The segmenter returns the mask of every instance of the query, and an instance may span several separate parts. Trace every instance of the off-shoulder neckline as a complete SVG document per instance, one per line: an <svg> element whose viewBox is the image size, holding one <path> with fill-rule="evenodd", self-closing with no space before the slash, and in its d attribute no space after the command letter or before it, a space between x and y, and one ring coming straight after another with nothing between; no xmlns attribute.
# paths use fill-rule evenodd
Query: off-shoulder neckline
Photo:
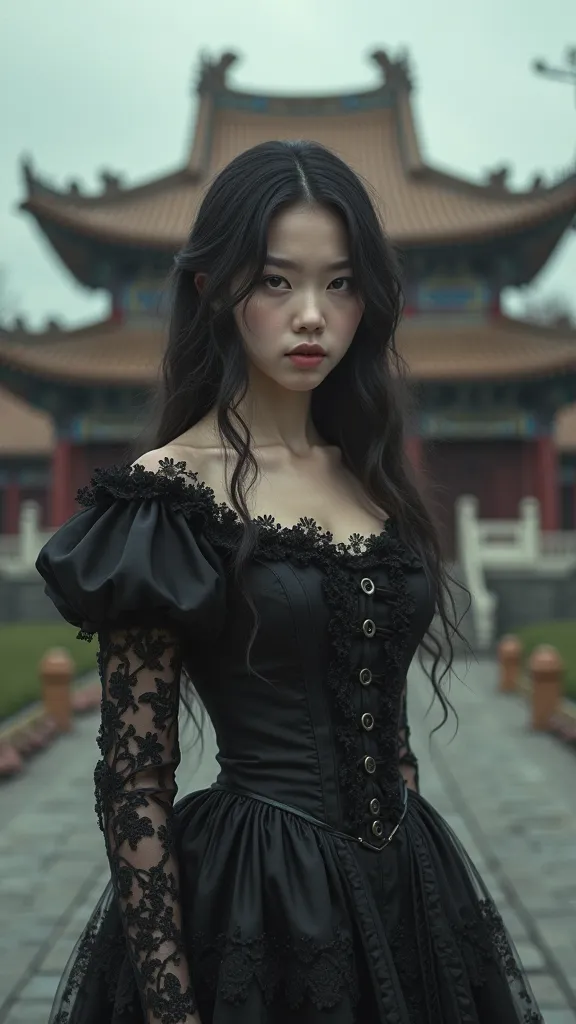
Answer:
<svg viewBox="0 0 576 1024"><path fill-rule="evenodd" d="M148 469L138 462L96 469L88 486L79 490L77 500L81 506L86 507L108 502L110 498L124 500L147 500L155 498L169 500L217 525L238 530L242 527L242 520L232 506L225 502L218 502L214 490L182 461L178 462L171 458L159 460L158 469ZM383 520L381 532L367 535L352 534L347 542L335 540L331 532L322 528L312 517L305 517L291 526L282 525L274 516L255 516L250 520L262 534L287 542L313 542L325 550L341 556L363 556L371 554L396 533L395 517L389 515Z"/></svg>

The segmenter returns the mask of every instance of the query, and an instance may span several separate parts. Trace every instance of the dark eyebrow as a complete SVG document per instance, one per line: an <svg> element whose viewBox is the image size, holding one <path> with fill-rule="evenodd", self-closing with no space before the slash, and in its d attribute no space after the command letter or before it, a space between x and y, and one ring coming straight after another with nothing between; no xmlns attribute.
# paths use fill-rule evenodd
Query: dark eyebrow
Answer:
<svg viewBox="0 0 576 1024"><path fill-rule="evenodd" d="M297 271L302 269L301 265L294 261L281 257L277 257L272 255L268 255L266 262L267 267L271 265L279 268L295 270ZM343 258L326 265L326 270L337 270L346 269L351 267L351 263L349 259Z"/></svg>

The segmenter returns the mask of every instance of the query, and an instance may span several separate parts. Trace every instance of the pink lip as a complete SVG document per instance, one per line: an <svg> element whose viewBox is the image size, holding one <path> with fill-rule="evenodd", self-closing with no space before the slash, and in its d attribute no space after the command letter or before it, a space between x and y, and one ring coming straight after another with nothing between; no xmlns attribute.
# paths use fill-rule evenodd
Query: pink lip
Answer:
<svg viewBox="0 0 576 1024"><path fill-rule="evenodd" d="M293 352L289 354L289 358L296 367L304 369L310 369L315 368L320 365L325 357L325 355L317 352L314 352L307 354L303 352Z"/></svg>
<svg viewBox="0 0 576 1024"><path fill-rule="evenodd" d="M305 343L301 343L289 352L290 357L294 355L303 355L307 357L320 356L322 357L326 355L325 350L318 343L309 344Z"/></svg>

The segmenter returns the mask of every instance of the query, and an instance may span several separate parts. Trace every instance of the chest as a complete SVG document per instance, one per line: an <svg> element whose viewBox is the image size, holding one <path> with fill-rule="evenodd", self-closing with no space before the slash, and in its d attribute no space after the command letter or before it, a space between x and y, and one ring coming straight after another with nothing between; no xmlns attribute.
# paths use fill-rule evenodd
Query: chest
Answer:
<svg viewBox="0 0 576 1024"><path fill-rule="evenodd" d="M331 533L335 543L347 543L352 535L366 537L380 533L386 516L367 499L358 481L343 463L339 453L321 448L306 457L299 458L271 448L258 452L258 477L245 496L251 518L271 518L284 527L290 527L303 520L313 520L321 531ZM210 455L201 462L200 475L213 490L218 502L230 504L230 475L220 457Z"/></svg>
<svg viewBox="0 0 576 1024"><path fill-rule="evenodd" d="M371 505L361 492L357 481L341 467L305 463L299 466L284 465L280 471L264 466L261 470L257 486L250 497L249 505L253 517L270 515L279 523L286 526L298 523L302 519L312 519L322 531L331 533L336 543L347 543L352 535L357 534L366 537L381 532L386 515Z"/></svg>

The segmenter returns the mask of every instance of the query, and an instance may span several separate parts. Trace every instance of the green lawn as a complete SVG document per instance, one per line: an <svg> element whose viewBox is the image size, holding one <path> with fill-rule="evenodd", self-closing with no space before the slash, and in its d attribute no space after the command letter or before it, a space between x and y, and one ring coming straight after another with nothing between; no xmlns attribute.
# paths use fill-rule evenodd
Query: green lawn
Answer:
<svg viewBox="0 0 576 1024"><path fill-rule="evenodd" d="M543 643L550 644L557 648L563 659L566 667L565 680L565 691L567 696L576 700L576 621L568 620L537 624L521 628L516 632L524 646L526 661L534 648Z"/></svg>
<svg viewBox="0 0 576 1024"><path fill-rule="evenodd" d="M53 647L62 647L68 650L76 666L76 674L80 675L96 667L96 639L89 643L76 639L77 629L57 622L53 624L32 624L24 623L0 625L0 721L40 697L40 685L38 673L38 665L46 650Z"/></svg>

